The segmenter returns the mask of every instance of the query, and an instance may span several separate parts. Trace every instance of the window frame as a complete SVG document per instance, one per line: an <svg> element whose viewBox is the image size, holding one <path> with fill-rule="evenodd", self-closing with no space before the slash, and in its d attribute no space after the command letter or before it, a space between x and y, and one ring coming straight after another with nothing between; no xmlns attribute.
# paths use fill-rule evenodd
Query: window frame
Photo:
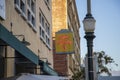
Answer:
<svg viewBox="0 0 120 80"><path fill-rule="evenodd" d="M18 11L24 19L27 20L27 23L32 27L32 29L36 32L38 30L36 30L36 14L35 14L36 12L35 12L35 5L36 5L36 3L35 0L14 0L15 8L16 8L16 10ZM32 6L32 8L31 8L31 2L32 2L32 4L34 4L34 6ZM32 10L32 9L34 9ZM34 10L34 11L33 11ZM29 11L29 12L28 12Z"/></svg>
<svg viewBox="0 0 120 80"><path fill-rule="evenodd" d="M50 50L51 49L51 42L50 42L50 37L51 35L50 35L50 30L51 30L50 25L49 23L45 17L41 10L39 11L39 23L40 23L40 26L39 26L40 28L39 28L39 32L40 32L40 38ZM42 31L44 31L44 37L43 37L43 32ZM48 28L49 27L49 29ZM49 32L49 34L48 33ZM48 30L49 30L49 31Z"/></svg>
<svg viewBox="0 0 120 80"><path fill-rule="evenodd" d="M23 19L27 20L26 11L26 7L27 9L26 5L26 1L20 0L14 0L15 8L21 15L23 18Z"/></svg>
<svg viewBox="0 0 120 80"><path fill-rule="evenodd" d="M30 16L30 20L28 20L28 24L31 26L34 31L38 31L36 29L36 20L35 11L34 12L32 11L31 6L31 2L35 3L34 4L34 8L33 6L34 10L35 10L35 5L36 5L34 0L27 0L27 11L29 11L31 15ZM28 13L27 16L28 18ZM28 3L28 1L29 1L29 2Z"/></svg>
<svg viewBox="0 0 120 80"><path fill-rule="evenodd" d="M44 0L46 5L49 11L50 9L51 11L50 6L50 0Z"/></svg>

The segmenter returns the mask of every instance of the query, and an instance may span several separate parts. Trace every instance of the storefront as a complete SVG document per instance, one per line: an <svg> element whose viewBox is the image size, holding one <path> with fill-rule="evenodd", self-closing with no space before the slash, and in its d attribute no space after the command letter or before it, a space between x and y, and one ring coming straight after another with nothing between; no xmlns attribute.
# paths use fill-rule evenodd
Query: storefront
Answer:
<svg viewBox="0 0 120 80"><path fill-rule="evenodd" d="M6 57L8 61L8 59L11 59L11 63L12 62L14 67L13 71L14 75L21 73L27 73L25 72L29 73L36 74L36 72L34 72L37 67L35 66L42 66L43 68L43 72L44 72L49 75L57 75L57 73L47 64L43 61L38 59L40 58L33 52L28 48L20 41L10 32L2 25L0 23L0 66L1 64L3 69L0 70L0 75L1 73L0 77L4 77L5 73L3 73L7 70L4 69L4 66L7 66L8 67L7 63L6 65L4 65L6 62ZM8 57L5 56L8 54L12 54L11 52L7 52L7 50L8 50L6 46L7 46L11 47L14 51L13 52L15 53L14 56L10 57L6 56Z"/></svg>
<svg viewBox="0 0 120 80"><path fill-rule="evenodd" d="M0 38L5 44L10 46L20 53L20 54L24 56L33 62L33 63L38 64L38 57L39 56L35 55L35 53L34 53L23 44L15 37L14 38L14 34L13 36L7 29L6 30L4 26L0 24Z"/></svg>

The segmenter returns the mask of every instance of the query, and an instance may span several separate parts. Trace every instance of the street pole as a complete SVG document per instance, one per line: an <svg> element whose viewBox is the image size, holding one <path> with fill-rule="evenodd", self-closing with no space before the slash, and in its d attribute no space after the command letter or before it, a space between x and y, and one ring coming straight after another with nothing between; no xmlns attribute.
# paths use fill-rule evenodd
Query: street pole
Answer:
<svg viewBox="0 0 120 80"><path fill-rule="evenodd" d="M86 16L83 21L85 33L84 39L85 38L87 42L87 47L88 53L87 51L88 63L88 80L94 80L94 75L93 62L93 40L95 37L94 32L95 28L95 24L96 20L92 17L91 10L91 0L87 0L87 12Z"/></svg>
<svg viewBox="0 0 120 80"><path fill-rule="evenodd" d="M86 35L83 37L87 40L87 44L88 56L87 54L88 60L88 80L94 80L94 75L93 62L93 40L95 37L94 33L92 32L86 32Z"/></svg>

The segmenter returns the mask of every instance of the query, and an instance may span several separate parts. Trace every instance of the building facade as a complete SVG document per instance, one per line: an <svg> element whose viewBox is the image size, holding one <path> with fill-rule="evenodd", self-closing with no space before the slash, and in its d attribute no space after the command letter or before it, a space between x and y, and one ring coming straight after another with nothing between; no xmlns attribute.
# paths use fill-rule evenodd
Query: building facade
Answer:
<svg viewBox="0 0 120 80"><path fill-rule="evenodd" d="M1 65L0 74L0 78L8 77L18 75L16 74L25 73L40 74L57 75L57 74L53 69L53 63L52 44L52 1L50 0L1 0L0 3L0 67ZM48 63L49 61L49 65Z"/></svg>
<svg viewBox="0 0 120 80"><path fill-rule="evenodd" d="M76 70L80 70L80 39L79 30L80 26L77 10L75 0L52 0L52 23L53 27L52 30L53 40L53 44L54 60L54 68L58 73L59 75L63 76L67 76L71 77ZM58 54L56 53L55 44L55 36L56 32L60 31L61 30L63 29L66 29L72 32L73 36L74 45L73 43L74 49L74 53L72 54Z"/></svg>

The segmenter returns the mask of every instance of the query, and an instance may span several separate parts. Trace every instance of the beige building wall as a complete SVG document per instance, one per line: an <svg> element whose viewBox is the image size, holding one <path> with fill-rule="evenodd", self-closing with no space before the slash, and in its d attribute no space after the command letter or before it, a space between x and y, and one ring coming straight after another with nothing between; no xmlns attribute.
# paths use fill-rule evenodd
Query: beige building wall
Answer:
<svg viewBox="0 0 120 80"><path fill-rule="evenodd" d="M38 28L39 28L41 24L40 25L39 14L41 11L43 15L44 14L45 19L46 19L50 26L49 25L50 29L50 37L49 35L50 41L50 49L46 47L45 43L41 40L38 41L40 42L39 45L40 43L39 48L39 55L42 61L43 60L45 59L43 58L47 58L48 60L51 64L50 66L53 67L53 54L51 50L52 50L52 5L51 7L52 3L52 0L49 0L49 4L47 6L45 2L46 1L48 0L36 0L37 5L36 10L36 12L37 20L36 20ZM39 36L39 31L38 34Z"/></svg>
<svg viewBox="0 0 120 80"><path fill-rule="evenodd" d="M15 2L14 1L16 0L5 0L6 4L6 19L4 20L0 19L0 24L4 25L6 29L7 28L10 32L12 32L13 35L24 35L26 41L28 41L31 45L25 47L27 47L31 50L38 56L39 56L40 59L44 61L43 58L46 59L48 59L49 63L51 63L51 65L49 66L53 67L53 55L51 50L52 48L52 31L51 33L52 25L52 15L51 17L52 11L51 13L52 9L51 4L52 4L51 0L49 0L49 4L46 4L46 1L48 0L30 0L34 2L35 2L34 14L35 18L35 26L31 26L28 21L27 18L28 14L27 13L27 7L28 9L27 1L29 0L22 0L25 1L25 8L26 6L25 13L26 11L25 15L27 16L23 16L21 12L17 9L16 8ZM50 43L49 47L47 46L45 42L42 41L40 37L40 33L39 28L41 24L40 25L39 16L40 10L44 15L45 20L49 23L50 33L51 34L47 37L49 37ZM15 75L14 74L14 59L10 59L8 60L7 58L6 63L6 72L5 74L7 77ZM12 57L14 57L14 52L15 52L13 48L9 47L7 47L8 51L7 49L7 56ZM21 42L23 38L24 37L17 36L15 37L18 38ZM37 70L38 75L40 73L39 71L41 70Z"/></svg>

